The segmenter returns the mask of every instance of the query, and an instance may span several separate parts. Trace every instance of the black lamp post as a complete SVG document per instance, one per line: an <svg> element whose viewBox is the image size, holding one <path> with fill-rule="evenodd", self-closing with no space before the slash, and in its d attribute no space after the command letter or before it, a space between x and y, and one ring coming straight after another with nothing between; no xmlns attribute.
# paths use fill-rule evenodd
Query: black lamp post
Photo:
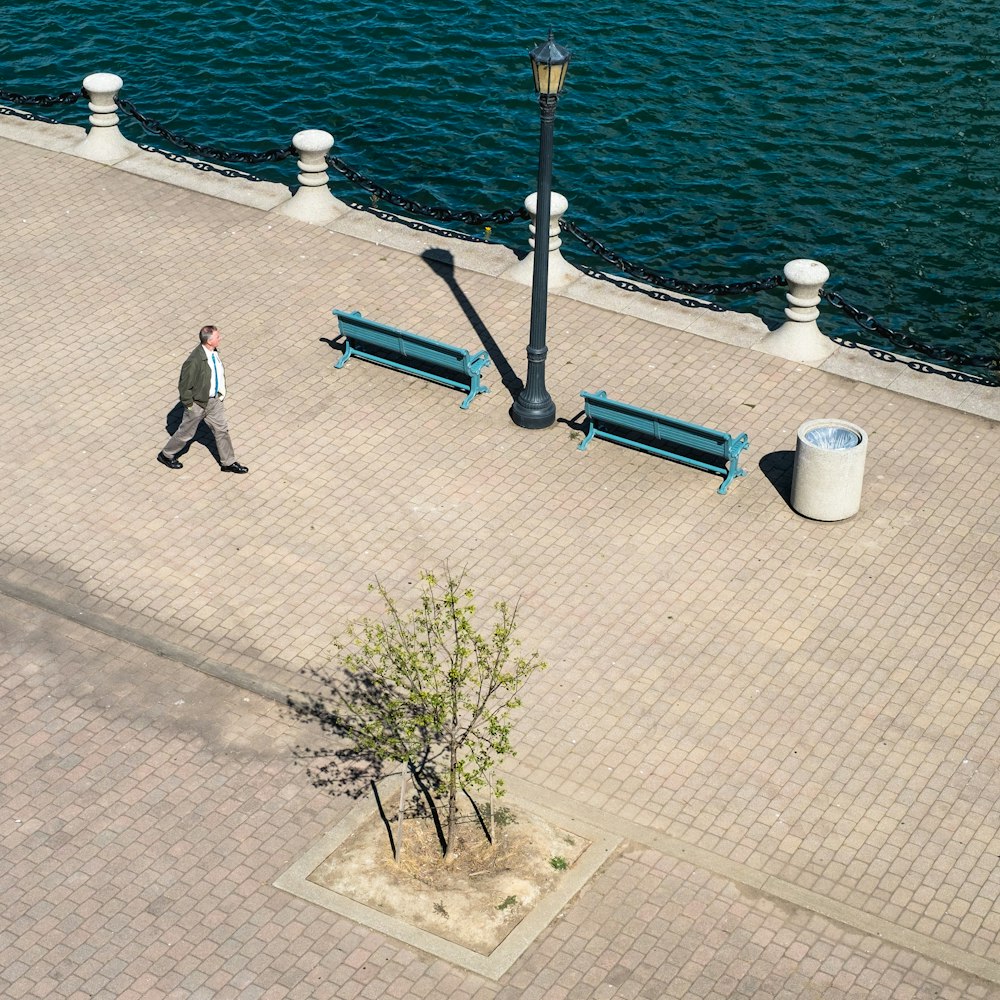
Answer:
<svg viewBox="0 0 1000 1000"><path fill-rule="evenodd" d="M545 387L545 372L549 239L553 137L556 106L564 84L571 52L555 43L550 29L548 40L529 52L540 111L540 136L534 245L531 310L526 385L510 409L512 420L521 427L535 429L551 426L555 419L555 406Z"/></svg>

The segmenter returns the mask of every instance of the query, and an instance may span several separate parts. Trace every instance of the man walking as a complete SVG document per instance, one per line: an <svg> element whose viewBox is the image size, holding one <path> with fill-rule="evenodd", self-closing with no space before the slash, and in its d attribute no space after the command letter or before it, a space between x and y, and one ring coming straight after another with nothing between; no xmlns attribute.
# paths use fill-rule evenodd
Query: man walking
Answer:
<svg viewBox="0 0 1000 1000"><path fill-rule="evenodd" d="M199 425L203 420L211 430L215 439L222 471L239 474L248 473L248 468L236 461L223 402L226 392L225 371L217 350L220 340L218 327L206 325L199 332L200 343L183 364L178 384L180 401L184 407L184 414L179 426L157 457L160 463L172 469L183 468L176 456L193 438Z"/></svg>

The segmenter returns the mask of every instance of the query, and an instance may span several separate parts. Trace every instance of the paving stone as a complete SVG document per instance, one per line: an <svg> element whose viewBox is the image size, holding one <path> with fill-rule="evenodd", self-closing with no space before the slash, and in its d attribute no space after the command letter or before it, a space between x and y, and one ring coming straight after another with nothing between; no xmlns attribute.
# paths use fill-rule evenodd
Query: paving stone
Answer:
<svg viewBox="0 0 1000 1000"><path fill-rule="evenodd" d="M566 422L536 433L511 427L499 368L523 369L530 291L477 272L454 272L461 298L420 257L2 139L7 307L0 591L30 588L35 604L2 599L5 797L0 803L6 855L0 881L16 960L2 965L14 997L48 989L55 995L192 995L229 974L216 995L382 995L405 977L415 995L506 996L541 985L550 996L663 996L888 995L990 996L983 984L767 896L750 897L730 879L645 848L618 857L498 986L440 964L268 889L272 878L347 809L312 789L289 756L298 736L277 710L121 640L126 627L145 642L168 641L257 679L296 687L348 618L378 610L366 586L376 576L406 598L421 567L462 566L484 598L522 596L524 640L552 663L526 689L511 776L711 854L718 869L739 867L1000 964L1000 915L993 880L1000 852L996 747L1000 737L1000 546L996 483L982 468L998 437L996 422L555 295L550 302L549 387L564 420L579 412L579 390L595 388L693 420L750 434L749 474L719 498L710 475L599 441L580 454ZM475 348L484 329L497 346L490 393L463 413L451 392L358 361L333 371L334 305ZM251 476L222 477L204 444L193 444L178 475L157 465L179 365L204 321L223 327L234 438ZM787 502L795 427L813 415L847 416L870 432L863 510L846 523L801 520ZM59 619L45 613L43 598L73 611ZM76 984L52 974L72 958ZM39 385L45 386L45 420L36 419Z"/></svg>

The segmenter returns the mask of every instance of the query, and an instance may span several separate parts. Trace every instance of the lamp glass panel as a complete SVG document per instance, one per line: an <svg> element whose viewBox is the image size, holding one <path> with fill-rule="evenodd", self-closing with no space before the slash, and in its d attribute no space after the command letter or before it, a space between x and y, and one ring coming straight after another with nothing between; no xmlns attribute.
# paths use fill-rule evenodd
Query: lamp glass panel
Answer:
<svg viewBox="0 0 1000 1000"><path fill-rule="evenodd" d="M567 63L555 64L533 62L533 70L537 92L547 94L557 94L561 92L567 66Z"/></svg>

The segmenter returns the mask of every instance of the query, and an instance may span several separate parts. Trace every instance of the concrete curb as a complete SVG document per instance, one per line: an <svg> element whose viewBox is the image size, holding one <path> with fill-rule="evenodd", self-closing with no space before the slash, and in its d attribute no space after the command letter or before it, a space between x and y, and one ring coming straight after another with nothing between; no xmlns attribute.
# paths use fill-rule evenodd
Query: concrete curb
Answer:
<svg viewBox="0 0 1000 1000"><path fill-rule="evenodd" d="M141 630L116 622L105 614L82 609L70 599L12 579L11 568L0 562L0 593L15 600L44 610L94 631L134 646L281 705L287 705L291 691L284 686L270 683L255 676L248 671L200 655L181 645L149 635ZM267 664L261 664L262 673Z"/></svg>
<svg viewBox="0 0 1000 1000"><path fill-rule="evenodd" d="M828 357L811 365L775 357L776 364L812 367L854 381L869 384L993 420L1000 420L1000 388L962 380L961 373L902 355L872 356L863 345L836 345ZM769 329L762 319L751 314L722 310L693 316L691 308L673 305L581 274L579 278L562 288L550 290L550 295L580 300L611 312L640 317L673 329L679 329L745 349L760 350ZM324 225L329 230L369 242L446 261L456 267L512 280L503 274L518 258L505 246L455 239L446 229L420 223L408 225L383 212L375 214L355 206L355 211L342 214ZM173 163L153 153L143 151L107 166L264 211L279 213L292 194L284 185L204 174L187 163ZM53 151L73 154L86 132L79 127L26 120L16 115L0 118L0 137Z"/></svg>

